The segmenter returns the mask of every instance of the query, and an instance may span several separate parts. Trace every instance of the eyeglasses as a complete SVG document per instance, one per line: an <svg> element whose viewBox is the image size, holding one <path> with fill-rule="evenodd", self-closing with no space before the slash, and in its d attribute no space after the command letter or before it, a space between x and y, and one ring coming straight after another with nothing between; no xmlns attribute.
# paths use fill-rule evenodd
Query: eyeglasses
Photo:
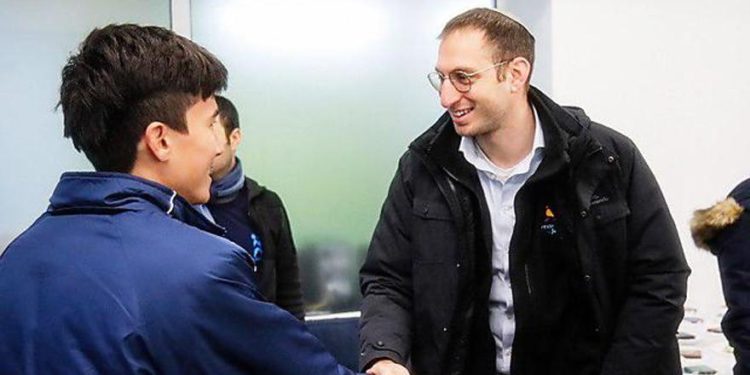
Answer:
<svg viewBox="0 0 750 375"><path fill-rule="evenodd" d="M472 73L467 73L459 70L457 71L450 72L447 77L456 90L461 93L465 93L469 92L474 81L474 76L486 71L506 64L508 61L506 60ZM440 92L442 85L446 78L445 74L435 71L428 74L427 77L431 85L436 91Z"/></svg>

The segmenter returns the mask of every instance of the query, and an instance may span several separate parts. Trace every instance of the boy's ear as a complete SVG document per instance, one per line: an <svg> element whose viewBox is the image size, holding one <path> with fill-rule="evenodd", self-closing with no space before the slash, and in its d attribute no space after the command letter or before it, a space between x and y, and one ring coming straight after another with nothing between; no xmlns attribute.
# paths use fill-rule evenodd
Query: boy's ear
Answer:
<svg viewBox="0 0 750 375"><path fill-rule="evenodd" d="M171 147L172 145L171 130L167 125L161 122L152 122L147 127L144 133L143 138L145 146L156 159L160 161L167 161L171 156Z"/></svg>

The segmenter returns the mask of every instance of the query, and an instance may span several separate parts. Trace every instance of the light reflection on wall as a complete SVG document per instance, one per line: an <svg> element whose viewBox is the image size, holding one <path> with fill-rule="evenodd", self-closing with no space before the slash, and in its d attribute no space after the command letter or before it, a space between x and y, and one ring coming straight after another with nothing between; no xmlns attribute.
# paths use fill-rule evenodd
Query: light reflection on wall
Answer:
<svg viewBox="0 0 750 375"><path fill-rule="evenodd" d="M308 58L313 57L335 59L341 54L356 54L368 49L372 49L374 44L383 42L387 32L392 29L388 26L384 7L376 2L330 0L315 2L276 1L235 1L221 4L218 9L218 20L216 32L240 42L237 46L255 50L267 51L279 57L290 58ZM367 15L360 18L356 15Z"/></svg>

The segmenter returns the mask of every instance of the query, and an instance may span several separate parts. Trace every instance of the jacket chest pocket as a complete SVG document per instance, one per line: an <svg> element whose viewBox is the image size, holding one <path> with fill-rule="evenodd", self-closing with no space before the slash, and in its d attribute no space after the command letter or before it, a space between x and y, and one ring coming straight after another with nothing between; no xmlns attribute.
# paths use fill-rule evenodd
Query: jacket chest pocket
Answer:
<svg viewBox="0 0 750 375"><path fill-rule="evenodd" d="M608 225L619 220L621 221L630 214L629 208L623 196L623 192L618 189L613 176L609 176L603 179L590 198L590 205L589 210L595 225L600 226Z"/></svg>
<svg viewBox="0 0 750 375"><path fill-rule="evenodd" d="M447 204L440 202L415 199L412 206L413 224L413 234L412 243L414 247L414 260L416 264L453 262L456 258L458 244L455 223Z"/></svg>
<svg viewBox="0 0 750 375"><path fill-rule="evenodd" d="M610 201L594 205L590 209L591 212L593 228L595 236L593 246L595 259L604 264L621 264L626 259L627 255L628 238L627 231L627 219L630 215L630 211L627 205L623 200L618 201Z"/></svg>
<svg viewBox="0 0 750 375"><path fill-rule="evenodd" d="M604 226L625 218L631 213L627 205L622 201L608 202L610 201L593 205L593 202L590 210L593 217L594 221L597 226Z"/></svg>

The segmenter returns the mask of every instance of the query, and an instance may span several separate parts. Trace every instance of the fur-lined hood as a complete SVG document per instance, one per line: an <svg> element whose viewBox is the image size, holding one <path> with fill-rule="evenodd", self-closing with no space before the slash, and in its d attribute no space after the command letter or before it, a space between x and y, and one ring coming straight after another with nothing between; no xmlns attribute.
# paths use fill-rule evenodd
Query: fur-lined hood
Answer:
<svg viewBox="0 0 750 375"><path fill-rule="evenodd" d="M739 220L745 210L750 209L750 179L747 179L738 185L729 193L728 198L706 209L696 210L690 224L693 239L697 247L714 252L712 242L724 229L732 225Z"/></svg>
<svg viewBox="0 0 750 375"><path fill-rule="evenodd" d="M711 207L704 209L696 210L690 224L691 228L692 237L697 247L710 251L709 242L716 237L718 233L738 220L744 211L744 209L734 198L730 197L717 203Z"/></svg>

